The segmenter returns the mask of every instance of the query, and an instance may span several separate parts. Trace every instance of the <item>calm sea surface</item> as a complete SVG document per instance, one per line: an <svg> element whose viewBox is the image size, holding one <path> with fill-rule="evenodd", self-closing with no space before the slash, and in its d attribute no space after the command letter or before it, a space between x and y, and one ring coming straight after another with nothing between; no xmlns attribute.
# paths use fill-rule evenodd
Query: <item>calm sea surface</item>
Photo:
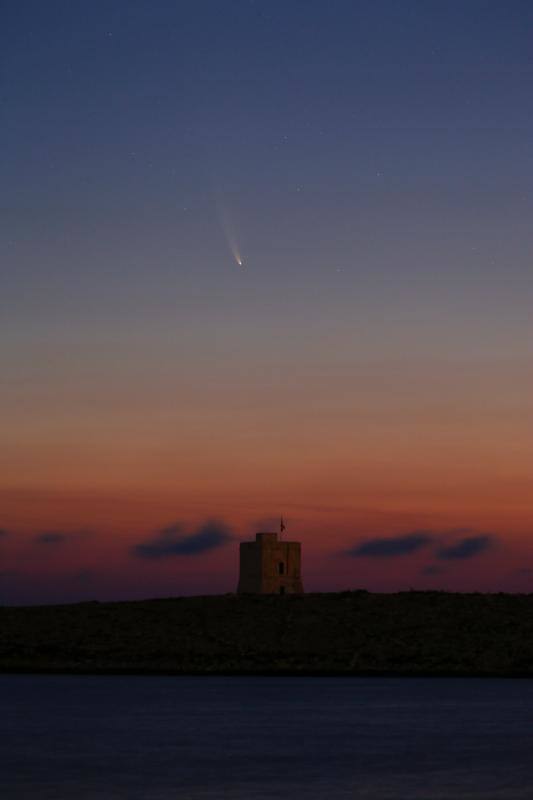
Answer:
<svg viewBox="0 0 533 800"><path fill-rule="evenodd" d="M533 799L533 681L418 679L347 679L0 676L0 796L2 800L53 799L202 800L229 798L252 800L369 798L382 800Z"/></svg>

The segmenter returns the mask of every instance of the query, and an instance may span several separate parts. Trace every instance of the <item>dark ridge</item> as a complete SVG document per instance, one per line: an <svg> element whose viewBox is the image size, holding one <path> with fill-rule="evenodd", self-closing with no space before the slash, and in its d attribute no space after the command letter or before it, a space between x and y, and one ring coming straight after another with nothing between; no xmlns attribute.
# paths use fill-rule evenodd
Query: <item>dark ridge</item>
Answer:
<svg viewBox="0 0 533 800"><path fill-rule="evenodd" d="M113 603L90 602L71 605L23 607L0 607L0 672L160 674L216 674L468 676L533 677L533 595L426 592L413 591L387 595L353 591L330 594L309 594L301 596L209 596Z"/></svg>

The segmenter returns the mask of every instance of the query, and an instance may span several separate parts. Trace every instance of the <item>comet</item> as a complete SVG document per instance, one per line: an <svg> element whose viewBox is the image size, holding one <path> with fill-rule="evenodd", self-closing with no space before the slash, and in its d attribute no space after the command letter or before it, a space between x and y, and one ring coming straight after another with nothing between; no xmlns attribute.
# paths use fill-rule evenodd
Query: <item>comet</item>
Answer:
<svg viewBox="0 0 533 800"><path fill-rule="evenodd" d="M222 203L219 197L217 199L217 211L221 227L229 249L237 266L245 267L238 242L238 238L235 225L226 203Z"/></svg>
<svg viewBox="0 0 533 800"><path fill-rule="evenodd" d="M229 224L226 219L226 223L223 228L228 246L233 257L236 263L239 267L243 267L243 261L237 241L235 233L233 228Z"/></svg>

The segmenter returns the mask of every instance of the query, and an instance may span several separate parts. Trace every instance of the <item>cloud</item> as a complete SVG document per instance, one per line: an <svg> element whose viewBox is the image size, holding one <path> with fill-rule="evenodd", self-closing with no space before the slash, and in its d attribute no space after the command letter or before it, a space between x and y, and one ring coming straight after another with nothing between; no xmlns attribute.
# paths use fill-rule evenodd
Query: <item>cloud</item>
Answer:
<svg viewBox="0 0 533 800"><path fill-rule="evenodd" d="M91 535L90 531L85 530L73 531L46 531L35 534L34 538L34 542L39 545L58 545L77 540L82 540Z"/></svg>
<svg viewBox="0 0 533 800"><path fill-rule="evenodd" d="M423 568L421 574L428 576L435 576L443 574L446 571L442 565L430 564Z"/></svg>
<svg viewBox="0 0 533 800"><path fill-rule="evenodd" d="M0 529L0 539L5 538L9 535L7 530L3 529Z"/></svg>
<svg viewBox="0 0 533 800"><path fill-rule="evenodd" d="M68 539L67 534L59 532L50 531L37 534L35 537L35 541L37 544L48 545L54 545L63 543Z"/></svg>
<svg viewBox="0 0 533 800"><path fill-rule="evenodd" d="M429 545L433 540L433 535L426 531L415 531L408 534L401 536L386 538L376 538L366 540L347 551L348 555L357 558L363 557L378 558L385 558L409 555L414 553Z"/></svg>
<svg viewBox="0 0 533 800"><path fill-rule="evenodd" d="M493 546L495 537L490 534L481 534L479 535L466 537L450 545L441 547L436 551L436 558L443 560L463 560L472 558L482 554Z"/></svg>
<svg viewBox="0 0 533 800"><path fill-rule="evenodd" d="M133 553L140 558L149 559L160 559L177 556L194 556L217 549L225 544L233 538L229 529L224 523L214 520L208 520L191 534L185 534L181 524L177 523L158 532L151 540L137 544L133 549Z"/></svg>
<svg viewBox="0 0 533 800"><path fill-rule="evenodd" d="M482 554L493 547L498 537L492 533L481 533L468 528L455 528L445 531L423 530L416 530L394 537L369 539L359 543L346 552L350 557L384 558L406 556L416 553L433 543L435 556L440 561L455 561L471 559ZM434 564L423 569L423 574L430 575L439 574L440 568Z"/></svg>
<svg viewBox="0 0 533 800"><path fill-rule="evenodd" d="M525 566L527 567L522 567L515 570L511 574L512 576L521 577L529 577L533 576L533 568L529 567Z"/></svg>

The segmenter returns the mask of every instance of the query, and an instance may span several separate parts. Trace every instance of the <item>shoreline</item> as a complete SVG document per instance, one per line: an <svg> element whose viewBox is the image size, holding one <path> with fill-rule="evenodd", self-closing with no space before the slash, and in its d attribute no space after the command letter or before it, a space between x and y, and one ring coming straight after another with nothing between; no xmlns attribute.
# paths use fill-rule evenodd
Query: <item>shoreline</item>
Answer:
<svg viewBox="0 0 533 800"><path fill-rule="evenodd" d="M15 669L0 669L0 677L30 676L101 677L125 677L210 678L265 678L340 679L374 679L378 680L390 679L413 680L453 680L514 680L527 681L533 679L533 673L453 673L441 672L427 673L403 672L367 672L363 673L345 672L302 672L288 671L228 672L220 671L200 672L156 671L128 669L76 670L67 668L33 669Z"/></svg>

